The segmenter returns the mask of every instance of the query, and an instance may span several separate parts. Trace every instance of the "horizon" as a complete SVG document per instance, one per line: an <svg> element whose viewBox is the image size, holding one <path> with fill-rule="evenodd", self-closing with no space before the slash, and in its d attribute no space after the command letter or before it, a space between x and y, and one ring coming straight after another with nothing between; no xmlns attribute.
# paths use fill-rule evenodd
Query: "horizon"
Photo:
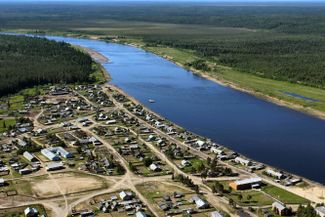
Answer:
<svg viewBox="0 0 325 217"><path fill-rule="evenodd" d="M87 3L94 2L104 2L108 3L113 2L148 2L152 3L157 2L157 3L162 2L167 2L171 3L175 2L198 2L202 3L207 2L212 3L210 2L219 3L230 3L228 2L234 3L238 2L243 3L247 2L248 3L261 3L259 2L268 3L275 3L273 2L280 3L286 3L288 2L293 3L297 2L302 3L310 3L321 2L325 2L325 0L310 0L312 1L306 0L202 0L160 0L156 1L152 0L0 0L0 2L12 3L17 2L25 3L28 2L50 2L54 3L57 2L63 3L61 2L89 2Z"/></svg>

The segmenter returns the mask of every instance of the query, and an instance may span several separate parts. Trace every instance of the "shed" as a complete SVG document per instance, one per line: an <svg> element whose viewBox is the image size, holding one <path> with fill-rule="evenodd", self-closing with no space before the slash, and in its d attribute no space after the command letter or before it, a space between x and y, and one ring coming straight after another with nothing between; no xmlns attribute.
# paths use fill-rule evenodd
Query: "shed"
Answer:
<svg viewBox="0 0 325 217"><path fill-rule="evenodd" d="M35 162L38 161L35 155L31 153L30 153L27 151L26 150L23 154L23 155L27 160L31 162Z"/></svg>
<svg viewBox="0 0 325 217"><path fill-rule="evenodd" d="M137 211L139 212L136 212L136 217L147 217L147 214L141 211Z"/></svg>
<svg viewBox="0 0 325 217"><path fill-rule="evenodd" d="M318 206L320 207L316 207L315 210L317 214L321 217L325 217L325 206Z"/></svg>
<svg viewBox="0 0 325 217"><path fill-rule="evenodd" d="M28 207L24 210L25 217L36 217L38 216L38 212L36 208Z"/></svg>

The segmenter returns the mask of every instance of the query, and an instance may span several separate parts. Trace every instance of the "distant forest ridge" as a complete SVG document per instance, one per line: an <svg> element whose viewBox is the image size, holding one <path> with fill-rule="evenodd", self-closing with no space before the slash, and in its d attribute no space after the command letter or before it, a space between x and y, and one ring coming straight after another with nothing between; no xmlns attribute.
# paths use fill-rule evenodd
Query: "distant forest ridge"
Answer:
<svg viewBox="0 0 325 217"><path fill-rule="evenodd" d="M24 88L30 87L37 85L52 83L64 83L85 82L90 80L90 74L92 71L92 60L90 56L82 52L75 49L68 44L63 42L57 42L41 38L21 36L4 35L0 35L0 96L6 95L10 93L14 93Z"/></svg>
<svg viewBox="0 0 325 217"><path fill-rule="evenodd" d="M57 3L46 4L18 4L2 4L0 8L0 28L13 27L17 26L22 22L31 22L38 23L42 21L51 22L68 21L70 24L77 20L83 20L87 23L92 24L92 21L101 21L104 19L113 19L129 21L141 21L184 24L201 24L222 27L235 27L272 30L279 32L290 33L304 33L325 34L325 3L316 3L310 4L304 3L288 4L280 4L282 3L267 5L260 4L236 5L230 4L226 6L223 5L203 3L180 3L176 4L168 3L137 3L102 3L92 4L83 2L78 4L67 3L55 4ZM75 23L75 27L82 25Z"/></svg>

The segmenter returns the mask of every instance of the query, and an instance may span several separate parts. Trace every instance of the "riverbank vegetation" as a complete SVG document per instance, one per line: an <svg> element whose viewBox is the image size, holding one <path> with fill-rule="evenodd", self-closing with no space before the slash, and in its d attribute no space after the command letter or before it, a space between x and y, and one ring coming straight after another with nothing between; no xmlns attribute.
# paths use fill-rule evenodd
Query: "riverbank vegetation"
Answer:
<svg viewBox="0 0 325 217"><path fill-rule="evenodd" d="M22 89L39 85L51 83L64 83L87 82L96 79L89 75L94 71L93 61L90 56L73 48L67 43L51 41L43 38L27 37L23 36L1 35L0 38L0 65L0 97L10 93L14 93Z"/></svg>

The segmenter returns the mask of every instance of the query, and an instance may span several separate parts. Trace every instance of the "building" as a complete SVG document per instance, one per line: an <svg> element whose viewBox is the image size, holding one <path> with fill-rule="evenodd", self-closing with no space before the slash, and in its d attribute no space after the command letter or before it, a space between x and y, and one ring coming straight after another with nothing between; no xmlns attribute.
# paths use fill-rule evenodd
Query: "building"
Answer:
<svg viewBox="0 0 325 217"><path fill-rule="evenodd" d="M282 216L286 216L290 215L291 212L290 211L284 204L278 202L274 202L272 205L272 210L278 215Z"/></svg>
<svg viewBox="0 0 325 217"><path fill-rule="evenodd" d="M140 211L139 211L137 212L136 213L136 217L147 217L147 216L144 212Z"/></svg>
<svg viewBox="0 0 325 217"><path fill-rule="evenodd" d="M20 139L19 138L17 143L19 147L20 145L20 148L23 148L27 146L28 145L26 141Z"/></svg>
<svg viewBox="0 0 325 217"><path fill-rule="evenodd" d="M223 150L214 146L212 148L211 146L210 152L214 153L218 155L220 155L225 154Z"/></svg>
<svg viewBox="0 0 325 217"><path fill-rule="evenodd" d="M35 162L38 161L35 155L31 153L30 153L27 151L26 150L23 154L24 158L31 162Z"/></svg>
<svg viewBox="0 0 325 217"><path fill-rule="evenodd" d="M184 159L184 160L181 161L181 165L184 167L192 165L191 164L189 161Z"/></svg>
<svg viewBox="0 0 325 217"><path fill-rule="evenodd" d="M261 183L262 183L262 179L260 178L248 178L250 179L245 179L232 182L229 185L232 189L237 190L246 190L248 189L260 187Z"/></svg>
<svg viewBox="0 0 325 217"><path fill-rule="evenodd" d="M284 177L283 173L274 171L275 170L268 169L264 172L268 175L274 177L278 179L280 179L284 178Z"/></svg>
<svg viewBox="0 0 325 217"><path fill-rule="evenodd" d="M68 158L73 158L73 154L72 154L64 149L65 148L59 147L53 147L48 149L53 153L61 156L62 157L67 159Z"/></svg>
<svg viewBox="0 0 325 217"><path fill-rule="evenodd" d="M325 217L325 206L318 206L320 207L316 207L315 210L317 214L321 217Z"/></svg>
<svg viewBox="0 0 325 217"><path fill-rule="evenodd" d="M245 166L249 166L253 163L251 161L240 157L236 157L234 160L235 163L238 163Z"/></svg>
<svg viewBox="0 0 325 217"><path fill-rule="evenodd" d="M133 193L131 192L121 191L119 194L119 195L121 199L121 200L125 201L130 200L133 198Z"/></svg>
<svg viewBox="0 0 325 217"><path fill-rule="evenodd" d="M5 185L5 180L2 178L0 178L0 187L6 186Z"/></svg>
<svg viewBox="0 0 325 217"><path fill-rule="evenodd" d="M160 166L157 164L153 163L149 166L150 170L151 170L155 172L157 172L161 170Z"/></svg>
<svg viewBox="0 0 325 217"><path fill-rule="evenodd" d="M205 200L200 198L199 196L195 195L190 199L190 202L195 203L197 208L200 209L206 209L210 207L209 203Z"/></svg>
<svg viewBox="0 0 325 217"><path fill-rule="evenodd" d="M57 170L64 169L64 166L62 162L54 162L56 163L51 163L47 164L46 168L48 172L49 171L52 171Z"/></svg>
<svg viewBox="0 0 325 217"><path fill-rule="evenodd" d="M95 216L94 212L92 211L84 211L80 213L80 217L91 217Z"/></svg>
<svg viewBox="0 0 325 217"><path fill-rule="evenodd" d="M59 157L48 149L42 149L41 152L46 158L52 161L59 161L60 159Z"/></svg>
<svg viewBox="0 0 325 217"><path fill-rule="evenodd" d="M36 208L28 207L24 210L25 217L36 217L38 216L38 212Z"/></svg>
<svg viewBox="0 0 325 217"><path fill-rule="evenodd" d="M224 216L217 211L213 211L215 212L211 212L211 217L222 217Z"/></svg>
<svg viewBox="0 0 325 217"><path fill-rule="evenodd" d="M20 175L25 175L29 174L33 172L33 169L27 168L23 168L25 169L20 169L19 172Z"/></svg>

